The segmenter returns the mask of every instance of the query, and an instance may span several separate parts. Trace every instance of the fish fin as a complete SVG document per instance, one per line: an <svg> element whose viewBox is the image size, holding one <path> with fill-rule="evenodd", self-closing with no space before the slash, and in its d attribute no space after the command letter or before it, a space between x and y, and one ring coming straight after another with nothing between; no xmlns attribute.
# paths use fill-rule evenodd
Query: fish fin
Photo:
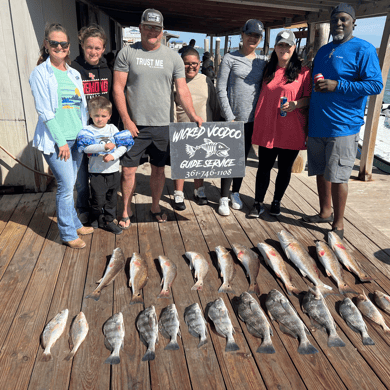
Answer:
<svg viewBox="0 0 390 390"><path fill-rule="evenodd" d="M201 280L200 282L199 279L195 284L191 289L191 290L195 290L202 291L203 284Z"/></svg>
<svg viewBox="0 0 390 390"><path fill-rule="evenodd" d="M256 330L253 326L248 323L246 323L247 328L249 333L258 338L262 338L264 336Z"/></svg>
<svg viewBox="0 0 390 390"><path fill-rule="evenodd" d="M42 357L42 361L47 362L51 360L52 358L51 352L49 351L50 352L45 352L44 350Z"/></svg>
<svg viewBox="0 0 390 390"><path fill-rule="evenodd" d="M179 343L178 345L177 340L171 340L164 349L165 350L178 350L180 349L179 347Z"/></svg>
<svg viewBox="0 0 390 390"><path fill-rule="evenodd" d="M325 284L321 285L318 285L317 287L320 291L324 297L331 294L338 294L332 287Z"/></svg>
<svg viewBox="0 0 390 390"><path fill-rule="evenodd" d="M75 353L73 350L63 359L67 361L68 361L74 357Z"/></svg>
<svg viewBox="0 0 390 390"><path fill-rule="evenodd" d="M318 353L318 351L307 339L302 341L301 342L298 348L298 353L301 354L305 355Z"/></svg>
<svg viewBox="0 0 390 390"><path fill-rule="evenodd" d="M329 277L331 277L331 274L326 268L325 272L326 270L326 275Z"/></svg>
<svg viewBox="0 0 390 390"><path fill-rule="evenodd" d="M205 156L205 160L206 159L213 155L215 153L211 151L208 151Z"/></svg>
<svg viewBox="0 0 390 390"><path fill-rule="evenodd" d="M356 327L351 324L352 323L346 320L346 322L350 329L357 333L360 333L360 330L356 328Z"/></svg>
<svg viewBox="0 0 390 390"><path fill-rule="evenodd" d="M303 277L306 277L308 275L301 269L299 269Z"/></svg>
<svg viewBox="0 0 390 390"><path fill-rule="evenodd" d="M231 352L236 351L240 349L236 343L235 342L233 338L232 340L228 340L226 345L225 352Z"/></svg>
<svg viewBox="0 0 390 390"><path fill-rule="evenodd" d="M155 359L155 352L150 350L147 350L147 351L144 356L143 355L142 361L150 361Z"/></svg>
<svg viewBox="0 0 390 390"><path fill-rule="evenodd" d="M208 340L206 336L203 340L201 338L199 343L197 347L198 348L199 348L204 345L208 343Z"/></svg>
<svg viewBox="0 0 390 390"><path fill-rule="evenodd" d="M326 328L320 324L315 320L311 317L310 318L311 325L317 329L321 330L322 331L326 332Z"/></svg>
<svg viewBox="0 0 390 390"><path fill-rule="evenodd" d="M193 328L189 326L188 329L189 333L194 337L197 337L198 339L199 335Z"/></svg>
<svg viewBox="0 0 390 390"><path fill-rule="evenodd" d="M255 283L251 284L250 285L248 289L248 293L255 293L256 295L260 295L260 290L258 285L256 281Z"/></svg>
<svg viewBox="0 0 390 390"><path fill-rule="evenodd" d="M113 351L113 348L109 342L107 338L105 338L104 341L105 346L109 351Z"/></svg>
<svg viewBox="0 0 390 390"><path fill-rule="evenodd" d="M339 337L339 336L336 332L334 334L330 335L329 334L328 342L329 343L327 343L329 347L345 347L346 345L343 340Z"/></svg>
<svg viewBox="0 0 390 390"><path fill-rule="evenodd" d="M293 285L292 284L290 285L285 285L286 289L288 293L288 295L291 295L292 292L294 295L299 295L301 292L301 290L300 290Z"/></svg>
<svg viewBox="0 0 390 390"><path fill-rule="evenodd" d="M349 286L345 283L343 284L338 287L341 294L351 293L354 294L360 294L354 290Z"/></svg>
<svg viewBox="0 0 390 390"><path fill-rule="evenodd" d="M104 363L107 364L116 365L120 363L120 357L116 355L110 355L105 361Z"/></svg>
<svg viewBox="0 0 390 390"><path fill-rule="evenodd" d="M291 336L296 339L297 337L298 336L294 333L283 324L281 322L279 325L280 331L286 334Z"/></svg>
<svg viewBox="0 0 390 390"><path fill-rule="evenodd" d="M363 345L375 345L375 343L368 334L366 335L363 334L362 337Z"/></svg>
<svg viewBox="0 0 390 390"><path fill-rule="evenodd" d="M97 282L96 280L96 284L100 284L103 279L102 277L101 280L100 278Z"/></svg>
<svg viewBox="0 0 390 390"><path fill-rule="evenodd" d="M268 342L264 341L263 341L261 345L258 348L256 352L259 353L269 354L273 354L276 352L273 345L271 340L266 341Z"/></svg>
<svg viewBox="0 0 390 390"><path fill-rule="evenodd" d="M96 301L98 301L100 298L101 292L100 290L96 290L94 291L90 294L85 297L86 299L91 298L95 300Z"/></svg>
<svg viewBox="0 0 390 390"><path fill-rule="evenodd" d="M270 311L268 310L267 309L267 313L269 317L271 320L272 321L274 321L274 319Z"/></svg>
<svg viewBox="0 0 390 390"><path fill-rule="evenodd" d="M223 293L230 293L235 294L235 292L229 284L225 283L223 283L219 289L218 292Z"/></svg>
<svg viewBox="0 0 390 390"><path fill-rule="evenodd" d="M383 329L386 334L390 334L390 328L384 323L382 326Z"/></svg>
<svg viewBox="0 0 390 390"><path fill-rule="evenodd" d="M170 335L169 334L161 323L159 323L159 330L163 336L164 338L169 339L170 339Z"/></svg>
<svg viewBox="0 0 390 390"><path fill-rule="evenodd" d="M360 276L359 274L359 277L360 281L365 282L372 281L376 279L374 278L373 278L365 274L364 274Z"/></svg>
<svg viewBox="0 0 390 390"><path fill-rule="evenodd" d="M170 291L169 289L167 290L162 290L158 296L157 298L170 298Z"/></svg>
<svg viewBox="0 0 390 390"><path fill-rule="evenodd" d="M142 304L144 303L142 295L140 293L136 295L133 295L130 302L130 305L139 303Z"/></svg>
<svg viewBox="0 0 390 390"><path fill-rule="evenodd" d="M132 287L132 283L130 278L128 284L130 288Z"/></svg>
<svg viewBox="0 0 390 390"><path fill-rule="evenodd" d="M211 144L210 143L212 144L214 142L210 139L206 138L205 140L204 138L204 142L207 144Z"/></svg>
<svg viewBox="0 0 390 390"><path fill-rule="evenodd" d="M191 158L194 156L197 149L194 149L196 148L190 145L186 144L186 152L189 156Z"/></svg>

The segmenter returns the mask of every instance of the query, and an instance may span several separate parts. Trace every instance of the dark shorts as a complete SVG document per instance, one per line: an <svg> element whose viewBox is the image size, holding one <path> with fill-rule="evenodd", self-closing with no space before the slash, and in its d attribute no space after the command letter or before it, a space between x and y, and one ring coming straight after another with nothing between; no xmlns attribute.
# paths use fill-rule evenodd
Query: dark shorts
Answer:
<svg viewBox="0 0 390 390"><path fill-rule="evenodd" d="M347 183L351 175L356 157L359 137L359 133L356 134L342 137L309 137L307 145L308 163L308 171L309 176L316 175L324 175L325 180L334 183Z"/></svg>
<svg viewBox="0 0 390 390"><path fill-rule="evenodd" d="M121 157L121 165L125 167L139 167L141 158L146 152L150 157L150 163L155 166L160 167L165 166L169 155L169 126L138 126L139 133L137 137L134 138L134 144L132 148Z"/></svg>

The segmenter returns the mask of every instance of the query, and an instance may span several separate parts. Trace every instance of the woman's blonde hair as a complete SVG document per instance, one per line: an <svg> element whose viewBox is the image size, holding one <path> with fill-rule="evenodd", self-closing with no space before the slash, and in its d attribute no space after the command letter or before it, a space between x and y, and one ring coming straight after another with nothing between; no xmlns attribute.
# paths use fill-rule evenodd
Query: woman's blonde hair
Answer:
<svg viewBox="0 0 390 390"><path fill-rule="evenodd" d="M69 37L66 30L61 24L57 23L51 23L53 24L46 23L45 27L45 31L44 40L48 41L51 33L56 31L61 32L65 34L67 38L68 43L69 41ZM38 60L37 65L39 65L44 62L46 61L49 56L48 52L46 52L46 50L44 42L43 43L40 49L40 56ZM65 62L70 65L71 61L69 56L70 52L70 49L68 54L65 58Z"/></svg>

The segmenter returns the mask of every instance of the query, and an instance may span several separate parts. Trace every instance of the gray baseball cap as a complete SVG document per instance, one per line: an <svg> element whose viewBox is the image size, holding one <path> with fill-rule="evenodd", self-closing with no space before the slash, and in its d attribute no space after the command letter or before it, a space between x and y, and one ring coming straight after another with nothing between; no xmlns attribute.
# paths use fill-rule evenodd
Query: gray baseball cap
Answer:
<svg viewBox="0 0 390 390"><path fill-rule="evenodd" d="M163 28L163 17L160 11L153 9L146 9L143 13L141 19L141 24L146 24L154 26L159 26Z"/></svg>
<svg viewBox="0 0 390 390"><path fill-rule="evenodd" d="M296 38L294 34L291 30L283 30L277 34L275 41L275 46L280 43L286 43L291 46L297 45L296 44Z"/></svg>

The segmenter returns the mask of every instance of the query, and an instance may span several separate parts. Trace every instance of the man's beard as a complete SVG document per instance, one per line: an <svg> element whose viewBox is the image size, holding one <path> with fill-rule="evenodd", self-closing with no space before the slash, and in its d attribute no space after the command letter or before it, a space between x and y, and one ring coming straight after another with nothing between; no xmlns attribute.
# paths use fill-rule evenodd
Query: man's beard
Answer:
<svg viewBox="0 0 390 390"><path fill-rule="evenodd" d="M340 41L344 39L345 34L344 33L341 33L334 35L333 38L334 41Z"/></svg>

